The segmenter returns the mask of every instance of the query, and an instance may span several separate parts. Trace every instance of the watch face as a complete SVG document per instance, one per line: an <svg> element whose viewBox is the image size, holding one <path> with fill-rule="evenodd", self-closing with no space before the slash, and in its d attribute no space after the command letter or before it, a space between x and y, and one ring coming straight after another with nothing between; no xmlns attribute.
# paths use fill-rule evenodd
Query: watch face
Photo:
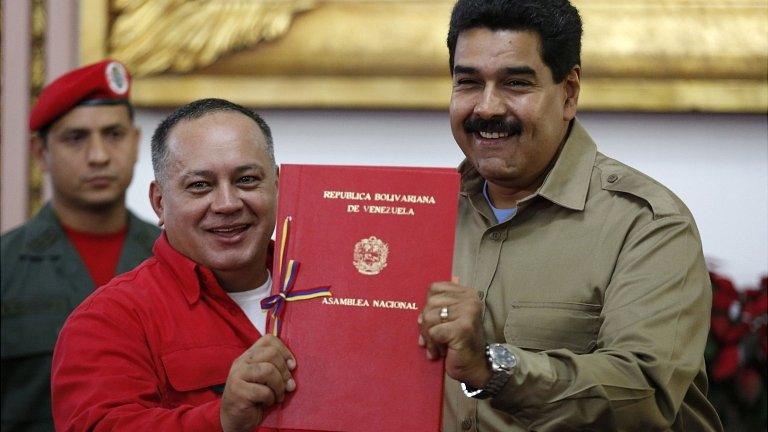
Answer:
<svg viewBox="0 0 768 432"><path fill-rule="evenodd" d="M490 355L492 362L500 368L509 371L517 365L517 357L513 354L505 347L499 344L494 344L489 347Z"/></svg>

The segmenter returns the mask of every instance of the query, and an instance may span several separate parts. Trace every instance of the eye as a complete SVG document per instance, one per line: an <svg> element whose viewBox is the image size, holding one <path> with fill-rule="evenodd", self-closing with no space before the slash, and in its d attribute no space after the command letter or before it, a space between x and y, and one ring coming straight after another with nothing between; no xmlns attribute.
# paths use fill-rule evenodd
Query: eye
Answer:
<svg viewBox="0 0 768 432"><path fill-rule="evenodd" d="M204 192L210 189L210 185L208 182L204 181L196 181L189 183L186 187L186 189L194 193L199 193Z"/></svg>
<svg viewBox="0 0 768 432"><path fill-rule="evenodd" d="M528 87L532 84L531 83L525 80L519 79L510 79L506 81L505 80L505 85L509 87Z"/></svg>
<svg viewBox="0 0 768 432"><path fill-rule="evenodd" d="M237 184L243 186L251 186L255 185L259 183L261 179L255 176L250 175L246 175L246 176L239 177L237 180Z"/></svg>
<svg viewBox="0 0 768 432"><path fill-rule="evenodd" d="M477 85L480 83L477 79L468 77L459 77L455 79L454 83L454 87L465 87Z"/></svg>
<svg viewBox="0 0 768 432"><path fill-rule="evenodd" d="M109 129L105 134L106 138L113 141L117 141L122 139L122 138L126 136L127 132L125 129L119 128L115 128L117 129Z"/></svg>
<svg viewBox="0 0 768 432"><path fill-rule="evenodd" d="M61 140L65 143L72 145L76 145L81 143L85 141L88 137L88 133L84 131L70 131L61 136Z"/></svg>

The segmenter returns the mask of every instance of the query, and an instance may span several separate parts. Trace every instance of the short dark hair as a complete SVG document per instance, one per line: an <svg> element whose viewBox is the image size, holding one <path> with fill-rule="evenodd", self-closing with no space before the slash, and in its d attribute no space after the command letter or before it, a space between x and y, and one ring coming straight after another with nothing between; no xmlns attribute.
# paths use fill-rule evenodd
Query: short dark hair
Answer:
<svg viewBox="0 0 768 432"><path fill-rule="evenodd" d="M134 108L128 99L87 99L77 104L73 109L80 106L99 106L122 105L126 107L129 120L132 124L134 119ZM41 127L35 132L42 142L45 148L47 145L47 138L52 127L57 121L69 112L68 110L66 113Z"/></svg>
<svg viewBox="0 0 768 432"><path fill-rule="evenodd" d="M208 98L194 101L177 109L162 121L156 129L151 139L151 149L153 170L156 180L161 181L165 180L165 171L168 157L167 140L172 129L179 123L186 120L198 119L209 114L228 111L241 113L254 121L266 138L266 151L272 165L276 166L274 154L273 140L270 128L260 115L249 109L224 99Z"/></svg>
<svg viewBox="0 0 768 432"><path fill-rule="evenodd" d="M502 30L535 31L541 38L540 54L544 63L548 66L556 83L562 82L573 67L581 64L580 58L582 31L582 21L576 8L567 0L458 0L452 12L447 40L449 52L449 65L453 74L455 48L461 32L475 28L487 28L493 31Z"/></svg>

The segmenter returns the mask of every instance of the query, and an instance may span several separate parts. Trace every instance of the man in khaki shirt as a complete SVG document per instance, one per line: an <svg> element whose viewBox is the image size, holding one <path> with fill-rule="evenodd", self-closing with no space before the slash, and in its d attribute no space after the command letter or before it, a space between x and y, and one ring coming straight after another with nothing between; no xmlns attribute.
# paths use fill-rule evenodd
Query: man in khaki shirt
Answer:
<svg viewBox="0 0 768 432"><path fill-rule="evenodd" d="M420 319L420 340L429 358L445 358L446 372L443 431L516 431L627 430L722 431L718 417L706 398L707 384L703 356L709 325L711 290L697 229L688 208L668 189L639 172L597 152L595 144L575 117L580 89L580 57L581 23L577 10L566 0L459 0L453 11L448 38L453 85L450 113L452 131L467 160L461 165L462 181L454 265L457 281L433 283Z"/></svg>

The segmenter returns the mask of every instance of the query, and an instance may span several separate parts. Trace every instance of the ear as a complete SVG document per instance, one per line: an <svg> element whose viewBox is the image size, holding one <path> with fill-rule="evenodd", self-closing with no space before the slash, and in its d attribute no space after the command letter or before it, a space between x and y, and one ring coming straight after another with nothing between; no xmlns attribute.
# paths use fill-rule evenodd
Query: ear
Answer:
<svg viewBox="0 0 768 432"><path fill-rule="evenodd" d="M580 91L580 66L577 65L573 67L565 78L563 82L566 97L564 105L564 109L563 120L567 122L573 119L576 115L578 102Z"/></svg>
<svg viewBox="0 0 768 432"><path fill-rule="evenodd" d="M49 171L49 165L47 160L48 150L43 139L36 133L33 133L30 138L29 142L30 146L30 151L33 157L42 171L46 172Z"/></svg>
<svg viewBox="0 0 768 432"><path fill-rule="evenodd" d="M279 167L278 165L275 169L275 186L276 190L279 190Z"/></svg>
<svg viewBox="0 0 768 432"><path fill-rule="evenodd" d="M157 225L162 226L164 223L164 219L163 202L162 189L160 185L157 180L153 180L150 184L149 191L149 197L151 205L159 220Z"/></svg>

